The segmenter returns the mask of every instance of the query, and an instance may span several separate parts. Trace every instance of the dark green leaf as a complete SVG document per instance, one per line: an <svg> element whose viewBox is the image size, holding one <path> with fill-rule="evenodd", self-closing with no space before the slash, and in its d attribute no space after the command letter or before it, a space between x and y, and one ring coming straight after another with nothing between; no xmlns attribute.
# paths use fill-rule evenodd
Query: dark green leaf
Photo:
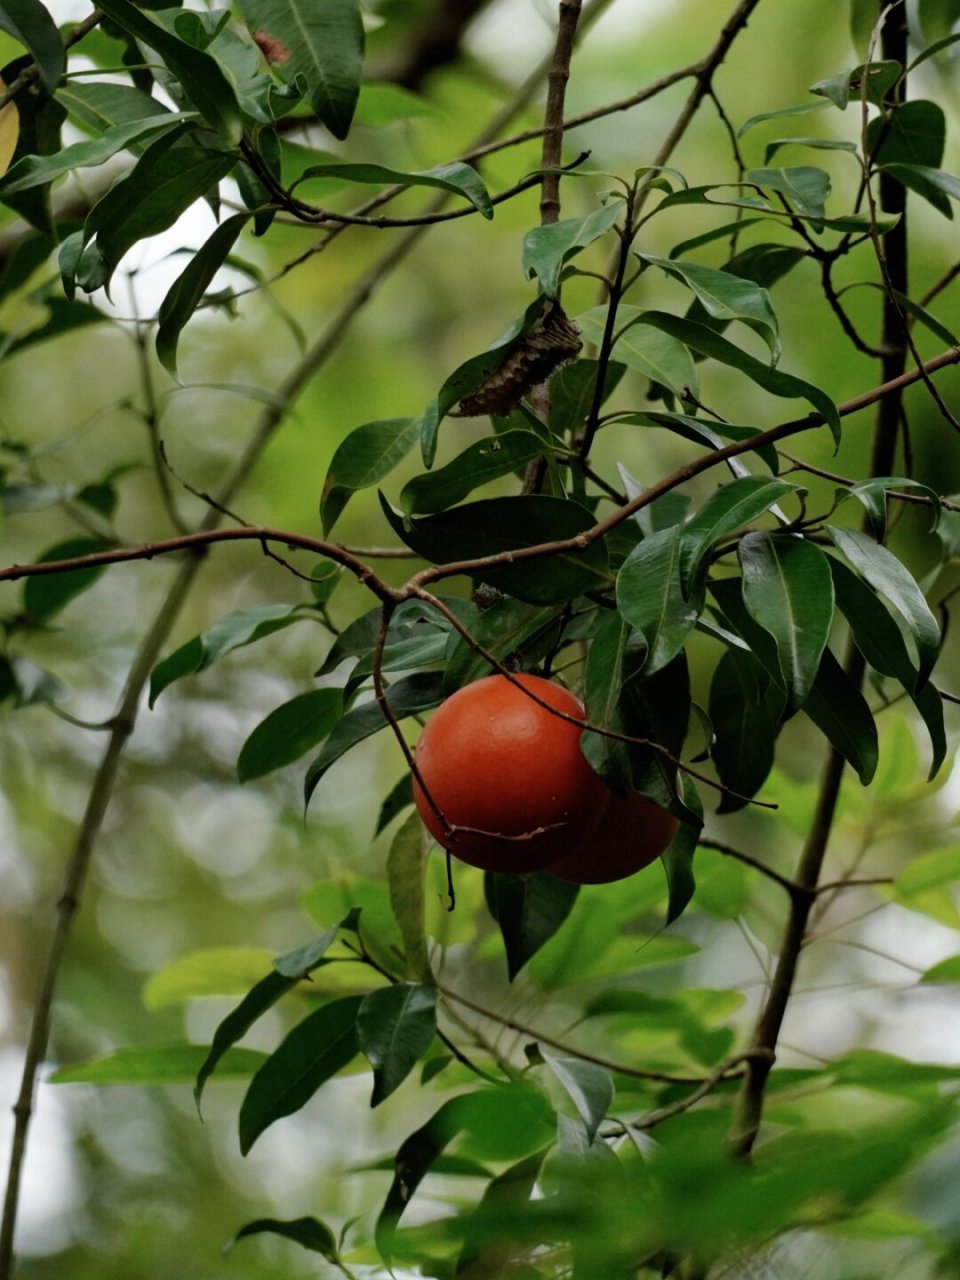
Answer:
<svg viewBox="0 0 960 1280"><path fill-rule="evenodd" d="M754 282L729 272L674 258L666 259L639 253L640 260L656 267L684 283L693 293L710 316L725 321L740 320L759 333L770 349L774 364L780 356L780 346L778 324L766 290Z"/></svg>
<svg viewBox="0 0 960 1280"><path fill-rule="evenodd" d="M699 829L702 818L695 790L689 805L680 793L677 763L686 736L691 707L690 680L686 655L681 652L655 674L648 675L641 648L633 648L631 643L624 654L621 702L622 729L628 734L643 741L628 744L629 782L632 788L673 814L682 822ZM661 749L642 743L660 744Z"/></svg>
<svg viewBox="0 0 960 1280"><path fill-rule="evenodd" d="M67 605L71 600L91 587L105 570L100 566L53 574L41 575L28 578L24 585L23 596L23 609L33 623L45 622ZM39 563L75 559L111 549L114 545L110 540L86 537L67 540L48 548L39 558Z"/></svg>
<svg viewBox="0 0 960 1280"><path fill-rule="evenodd" d="M679 653L703 606L703 582L698 580L691 582L688 595L684 594L680 581L681 531L677 526L648 536L630 554L620 570L617 581L617 598L619 610L627 621L641 632L647 645L646 673L651 674L663 668Z"/></svg>
<svg viewBox="0 0 960 1280"><path fill-rule="evenodd" d="M186 95L204 118L229 145L239 143L242 129L242 119L235 92L227 76L213 56L180 39L127 0L106 0L100 9L119 26L158 53L179 81Z"/></svg>
<svg viewBox="0 0 960 1280"><path fill-rule="evenodd" d="M553 605L532 605L506 596L487 608L469 628L476 647L461 638L450 655L444 675L443 688L446 696L490 671L488 660L478 649L483 649L501 662L521 651L527 642L549 630L549 634L559 636L559 608Z"/></svg>
<svg viewBox="0 0 960 1280"><path fill-rule="evenodd" d="M375 836L379 835L393 820L400 812L413 803L412 786L412 781L410 773L404 773L388 794L380 807L375 830Z"/></svg>
<svg viewBox="0 0 960 1280"><path fill-rule="evenodd" d="M818 387L794 376L771 368L734 345L704 325L657 311L641 312L636 323L643 325L652 325L706 356L738 369L772 395L791 399L804 398L817 409L831 429L835 440L839 442L841 427L840 419L833 401Z"/></svg>
<svg viewBox="0 0 960 1280"><path fill-rule="evenodd" d="M549 297L557 297L563 265L570 259L613 227L622 211L620 200L611 200L608 205L582 218L565 219L550 225L537 227L527 232L523 241L523 268L528 279L538 278L544 293Z"/></svg>
<svg viewBox="0 0 960 1280"><path fill-rule="evenodd" d="M324 688L299 695L271 712L252 732L244 743L237 761L238 778L242 782L262 776L296 760L328 736L340 716L342 697L340 689Z"/></svg>
<svg viewBox="0 0 960 1280"><path fill-rule="evenodd" d="M802 709L821 730L835 748L854 769L863 785L868 785L874 774L878 760L878 742L876 726L868 705L855 685L851 682L830 650L824 650L819 671Z"/></svg>
<svg viewBox="0 0 960 1280"><path fill-rule="evenodd" d="M779 150L785 146L800 146L820 150L834 150L845 151L852 154L858 154L859 148L856 144L847 141L809 137L784 137L771 140L765 148L764 159L765 166L769 166L771 161Z"/></svg>
<svg viewBox="0 0 960 1280"><path fill-rule="evenodd" d="M521 876L486 872L484 878L485 896L490 913L499 925L506 950L509 980L513 980L522 968L557 931L571 912L580 887L543 873Z"/></svg>
<svg viewBox="0 0 960 1280"><path fill-rule="evenodd" d="M127 84L74 79L61 86L56 95L57 99L83 128L97 137L119 126L143 120L151 116L168 116L175 120L161 102L144 92ZM143 148L134 142L129 149L139 152Z"/></svg>
<svg viewBox="0 0 960 1280"><path fill-rule="evenodd" d="M132 1047L118 1049L102 1057L71 1066L61 1067L46 1078L49 1083L87 1083L101 1085L158 1085L191 1082L206 1054L203 1045L178 1044L148 1048ZM251 1076L265 1061L264 1053L248 1049L231 1049L221 1060L220 1074L227 1079Z"/></svg>
<svg viewBox="0 0 960 1280"><path fill-rule="evenodd" d="M63 44L55 22L45 6L37 0L3 0L0 10L0 27L26 48L36 63L41 81L48 94L53 94L65 68L65 56Z"/></svg>
<svg viewBox="0 0 960 1280"><path fill-rule="evenodd" d="M843 72L816 83L810 87L810 92L826 97L841 110L845 110L852 95L861 96L863 77L866 72L866 96L868 101L878 104L883 101L887 93L899 79L903 69L897 61L889 60L862 64L849 71Z"/></svg>
<svg viewBox="0 0 960 1280"><path fill-rule="evenodd" d="M640 323L648 313L636 306L621 306L618 311L618 335L615 348L618 359L628 366L636 369L656 384L664 386L681 398L687 390L696 394L699 388L696 367L683 339ZM598 345L602 342L607 311L606 307L597 307L577 317L585 340Z"/></svg>
<svg viewBox="0 0 960 1280"><path fill-rule="evenodd" d="M440 189L463 197L486 218L493 218L493 209L485 184L477 171L467 163L455 162L425 171L411 171L397 170L373 163L341 163L331 162L309 167L301 174L300 181L316 178L339 178L352 182L374 185L400 184L410 186L421 186Z"/></svg>
<svg viewBox="0 0 960 1280"><path fill-rule="evenodd" d="M946 757L948 747L945 730L943 698L930 680L917 692L910 693L911 698L926 726L931 740L932 752L931 766L928 775L928 781L932 780L938 772Z"/></svg>
<svg viewBox="0 0 960 1280"><path fill-rule="evenodd" d="M769 698L770 679L752 653L731 647L722 656L714 672L710 689L709 713L715 736L711 755L720 780L724 786L746 797L754 796L767 777L774 760L774 749L778 728L779 695ZM718 812L730 812L742 807L745 802L724 794Z"/></svg>
<svg viewBox="0 0 960 1280"><path fill-rule="evenodd" d="M621 707L621 694L624 677L624 660L631 646L631 631L619 614L613 613L603 625L590 646L584 671L584 696L588 722L601 728L621 732L624 728ZM622 789L628 785L630 778L626 744L614 738L585 731L581 741L581 749L595 771L612 784ZM639 654L642 661L645 649ZM638 644L634 636L633 647Z"/></svg>
<svg viewBox="0 0 960 1280"><path fill-rule="evenodd" d="M272 62L284 79L303 93L323 122L337 138L344 139L348 133L358 98L363 66L364 35L358 0L325 0L321 6L308 0L241 0L239 7L244 20L251 32L276 43Z"/></svg>
<svg viewBox="0 0 960 1280"><path fill-rule="evenodd" d="M766 220L762 217L749 217L736 220L711 229L689 239L685 239L674 246L668 255L670 259L682 258L689 252L720 239L729 239L750 226Z"/></svg>
<svg viewBox="0 0 960 1280"><path fill-rule="evenodd" d="M849 623L854 641L870 665L881 674L897 679L908 692L914 692L917 682L917 673L908 653L901 631L887 609L874 591L842 562L831 556L829 562L834 584L837 605Z"/></svg>
<svg viewBox="0 0 960 1280"><path fill-rule="evenodd" d="M617 418L618 422L635 425L662 427L684 438L700 443L706 443L715 449L723 448L731 441L740 442L758 434L757 429L723 422L707 421L681 413L661 411L653 411L639 414L630 414ZM774 445L760 445L755 451L775 475L780 464ZM728 466L738 476L750 474L744 465L735 457L728 460Z"/></svg>
<svg viewBox="0 0 960 1280"><path fill-rule="evenodd" d="M511 430L473 443L453 461L439 469L413 478L404 485L400 495L400 505L405 513L431 514L443 511L466 498L476 489L497 478L508 474L544 453L545 446L538 436L529 431Z"/></svg>
<svg viewBox="0 0 960 1280"><path fill-rule="evenodd" d="M938 624L915 580L903 564L889 551L864 534L854 530L828 526L828 531L837 548L874 589L886 599L900 617L916 645L919 660L918 689L925 683L939 656L940 636Z"/></svg>
<svg viewBox="0 0 960 1280"><path fill-rule="evenodd" d="M0 703L10 701L14 708L22 708L34 705L56 703L68 693L68 689L57 677L25 658L12 658L0 657Z"/></svg>
<svg viewBox="0 0 960 1280"><path fill-rule="evenodd" d="M300 1109L310 1100L323 1083L348 1065L358 1052L357 1015L363 997L349 996L330 1002L309 1015L291 1031L253 1077L242 1104L239 1117L240 1146L242 1154L247 1154L259 1135L275 1121Z"/></svg>
<svg viewBox="0 0 960 1280"><path fill-rule="evenodd" d="M746 475L717 489L687 523L682 532L681 559L681 584L686 591L698 572L703 556L718 541L750 523L776 503L783 495L800 491L798 487L784 480Z"/></svg>
<svg viewBox="0 0 960 1280"><path fill-rule="evenodd" d="M744 605L742 579L713 579L709 585L721 611L721 620L728 623L736 635L740 637L746 649L751 652L762 665L773 686L779 690L779 704L775 699L770 705L775 708L778 721L786 710L787 694L784 674L781 668L776 642L772 635L756 623ZM732 643L727 635L722 635L724 643Z"/></svg>
<svg viewBox="0 0 960 1280"><path fill-rule="evenodd" d="M574 431L584 423L593 403L598 367L597 360L582 358L563 368L550 381L551 398L549 419L551 429L558 434ZM616 389L626 370L626 365L612 360L607 367L604 388L603 402Z"/></svg>
<svg viewBox="0 0 960 1280"><path fill-rule="evenodd" d="M896 163L914 164L938 169L943 159L946 125L943 109L934 102L918 99L904 102L884 117L876 116L868 124L867 143L874 166Z"/></svg>
<svg viewBox="0 0 960 1280"><path fill-rule="evenodd" d="M846 488L834 491L839 502L853 497L862 504L867 513L872 533L878 541L882 541L886 533L887 507L887 491L919 490L929 499L933 513L933 528L937 525L941 512L940 499L934 491L920 482L900 477L872 477Z"/></svg>
<svg viewBox="0 0 960 1280"><path fill-rule="evenodd" d="M271 604L232 613L222 618L205 632L189 641L160 662L151 674L149 706L153 706L159 694L177 679L203 671L222 657L239 648L255 642L275 632L312 616L302 605Z"/></svg>
<svg viewBox="0 0 960 1280"><path fill-rule="evenodd" d="M248 213L239 213L229 218L216 229L200 249L193 254L187 266L168 291L160 305L156 338L156 350L160 363L175 377L177 373L177 349L181 332L196 310L218 270L222 267L248 218Z"/></svg>
<svg viewBox="0 0 960 1280"><path fill-rule="evenodd" d="M614 1095L614 1084L609 1072L596 1064L575 1058L559 1056L542 1046L540 1051L544 1060L568 1094L584 1123L588 1141L592 1143L601 1124L612 1106Z"/></svg>
<svg viewBox="0 0 960 1280"><path fill-rule="evenodd" d="M422 983L433 983L433 978L425 929L425 890L424 883L427 847L419 814L415 813L410 815L395 835L388 856L386 869L391 909L403 940L404 952L408 974ZM410 779L408 774L405 780L409 785Z"/></svg>
<svg viewBox="0 0 960 1280"><path fill-rule="evenodd" d="M827 558L815 545L793 535L779 535L760 532L747 535L737 547L743 577L743 603L754 621L775 638L781 669L792 709L802 705L815 679L829 635L834 609L833 585Z"/></svg>
<svg viewBox="0 0 960 1280"><path fill-rule="evenodd" d="M529 1201L544 1159L545 1151L539 1151L512 1166L490 1181L477 1208L464 1224L464 1240L454 1274L460 1280L491 1280L507 1273L504 1269L525 1245L524 1232L511 1229ZM516 1272L516 1280L534 1280L534 1273L530 1272L527 1278Z"/></svg>
<svg viewBox="0 0 960 1280"><path fill-rule="evenodd" d="M588 510L575 502L541 494L481 500L423 519L403 519L382 501L384 512L399 537L418 554L438 565L495 555L532 546L574 538L593 526L595 520ZM520 599L535 604L565 603L571 596L610 586L605 548L599 540L586 547L527 560L518 555L508 566L474 570L474 577Z"/></svg>
<svg viewBox="0 0 960 1280"><path fill-rule="evenodd" d="M960 200L960 178L935 167L901 163L895 163L882 166L882 172L889 174L929 202L948 218L952 220L953 212L949 199Z"/></svg>
<svg viewBox="0 0 960 1280"><path fill-rule="evenodd" d="M245 1237L266 1232L292 1240L306 1249L319 1253L332 1263L337 1264L339 1258L334 1235L328 1226L317 1218L304 1217L294 1220L281 1220L270 1218L258 1219L243 1226L225 1248L224 1252L231 1250L237 1241Z"/></svg>
<svg viewBox="0 0 960 1280"><path fill-rule="evenodd" d="M336 937L337 932L340 927L339 923L312 940L276 957L273 962L275 970L285 978L295 982L304 978L318 966Z"/></svg>
<svg viewBox="0 0 960 1280"><path fill-rule="evenodd" d="M385 476L407 455L419 436L420 427L419 419L397 418L367 423L355 429L344 439L335 452L325 479L320 509L324 534L329 532L354 492L376 484Z"/></svg>
<svg viewBox="0 0 960 1280"><path fill-rule="evenodd" d="M436 1032L436 1013L437 989L433 986L399 984L371 992L364 998L357 1015L357 1029L360 1048L370 1062L374 1075L374 1082L371 1106L377 1106L401 1084L430 1045Z"/></svg>
<svg viewBox="0 0 960 1280"><path fill-rule="evenodd" d="M785 196L798 211L818 219L825 216L825 203L831 189L830 177L824 170L810 166L795 166L786 168L757 168L748 170L744 175L744 181L779 192Z"/></svg>
<svg viewBox="0 0 960 1280"><path fill-rule="evenodd" d="M314 790L330 766L351 748L386 726L387 721L378 702L371 701L350 710L342 717L319 754L310 764L304 784L305 804L308 804ZM395 718L402 719L435 706L442 699L441 676L436 672L420 672L399 680L386 691L387 701Z"/></svg>
<svg viewBox="0 0 960 1280"><path fill-rule="evenodd" d="M694 896L696 885L693 868L694 857L703 823L702 803L693 781L687 774L682 774L680 779L683 802L688 812L696 816L696 823L682 821L673 838L661 855L668 886L667 926L678 919Z"/></svg>

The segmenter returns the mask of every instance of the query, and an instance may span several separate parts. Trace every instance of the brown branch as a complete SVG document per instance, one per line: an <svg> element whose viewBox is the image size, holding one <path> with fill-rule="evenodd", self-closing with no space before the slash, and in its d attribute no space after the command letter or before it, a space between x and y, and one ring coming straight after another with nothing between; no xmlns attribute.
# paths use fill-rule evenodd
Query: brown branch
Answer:
<svg viewBox="0 0 960 1280"><path fill-rule="evenodd" d="M800 470L849 488L860 482L853 479L811 464L797 457L783 448L777 450L778 454L792 464L791 469ZM960 512L960 504L938 494L936 500L926 495L894 490L886 490L886 497L910 504L932 507L938 503L943 510Z"/></svg>
<svg viewBox="0 0 960 1280"><path fill-rule="evenodd" d="M731 1074L734 1068L757 1057L766 1058L770 1055L765 1051L742 1053L727 1059L721 1064L689 1095L673 1104L650 1113L641 1120L629 1122L629 1129L645 1132L672 1118L685 1112L709 1095L720 1083L735 1077Z"/></svg>
<svg viewBox="0 0 960 1280"><path fill-rule="evenodd" d="M707 848L738 861L752 868L779 885L791 896L807 894L809 892L800 885L752 856L723 843L708 837L699 837L697 843L699 847Z"/></svg>

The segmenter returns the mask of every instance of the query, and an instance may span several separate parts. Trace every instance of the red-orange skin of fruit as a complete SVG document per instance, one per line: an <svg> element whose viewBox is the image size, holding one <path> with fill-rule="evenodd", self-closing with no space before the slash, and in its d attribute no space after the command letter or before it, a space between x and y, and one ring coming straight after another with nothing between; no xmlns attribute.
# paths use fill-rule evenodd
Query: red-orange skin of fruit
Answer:
<svg viewBox="0 0 960 1280"><path fill-rule="evenodd" d="M679 825L676 818L638 793L630 792L624 797L613 793L605 813L598 827L580 848L545 868L549 873L569 882L577 884L596 884L609 883L626 878L654 862L671 842Z"/></svg>
<svg viewBox="0 0 960 1280"><path fill-rule="evenodd" d="M611 794L580 752L581 727L554 714L523 691L527 690L549 706L582 720L584 707L572 693L545 678L523 674L512 680L499 674L479 679L456 692L436 710L421 735L415 751L416 770L453 832L448 833L415 776L412 789L418 810L430 833L458 859L483 869L521 874L540 870L583 843L599 824Z"/></svg>

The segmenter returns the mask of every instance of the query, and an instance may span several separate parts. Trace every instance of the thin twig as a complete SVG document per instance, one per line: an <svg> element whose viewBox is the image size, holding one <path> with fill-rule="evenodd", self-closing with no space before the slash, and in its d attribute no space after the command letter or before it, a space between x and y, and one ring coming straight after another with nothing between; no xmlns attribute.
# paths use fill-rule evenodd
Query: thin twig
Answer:
<svg viewBox="0 0 960 1280"><path fill-rule="evenodd" d="M700 836L698 840L698 847L707 848L738 861L752 868L779 885L791 896L808 892L798 884L752 856L714 839Z"/></svg>

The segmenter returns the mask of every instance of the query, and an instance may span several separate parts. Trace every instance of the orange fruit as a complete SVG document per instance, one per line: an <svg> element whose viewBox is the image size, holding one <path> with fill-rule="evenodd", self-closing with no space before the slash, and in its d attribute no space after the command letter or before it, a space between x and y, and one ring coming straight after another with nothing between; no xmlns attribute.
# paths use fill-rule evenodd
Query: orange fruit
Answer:
<svg viewBox="0 0 960 1280"><path fill-rule="evenodd" d="M414 799L424 823L436 840L460 860L487 870L520 874L540 870L581 845L599 824L611 793L580 752L581 727L552 713L549 707L583 719L583 706L571 692L544 678L521 673L512 680L498 673L472 682L448 698L430 718L416 746L415 761L423 786L414 777ZM435 809L442 811L446 827Z"/></svg>
<svg viewBox="0 0 960 1280"><path fill-rule="evenodd" d="M676 818L637 792L630 792L625 797L611 792L611 799L597 828L580 847L546 868L549 873L569 882L580 884L608 883L626 878L655 861L671 842L679 825Z"/></svg>

